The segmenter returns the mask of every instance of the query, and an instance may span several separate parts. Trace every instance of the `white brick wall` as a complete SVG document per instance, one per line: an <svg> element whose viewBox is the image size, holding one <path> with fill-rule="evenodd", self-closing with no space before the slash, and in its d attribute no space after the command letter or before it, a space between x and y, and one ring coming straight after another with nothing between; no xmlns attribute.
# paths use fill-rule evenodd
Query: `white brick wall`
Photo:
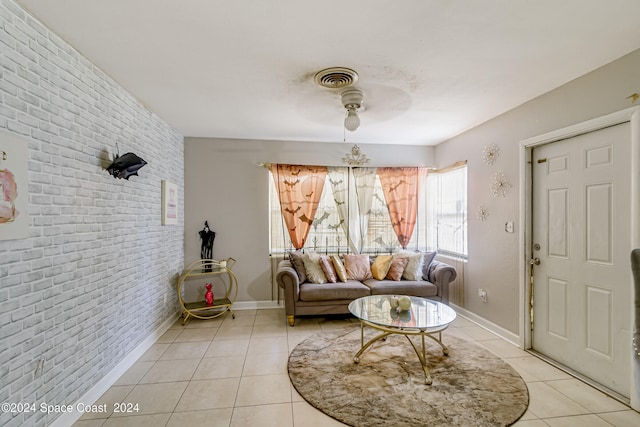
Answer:
<svg viewBox="0 0 640 427"><path fill-rule="evenodd" d="M29 141L29 239L0 241L0 402L21 403L73 404L152 332L177 311L176 278L184 263L183 239L184 149L182 136L143 106L100 70L22 9L12 0L2 0L0 4L0 130L21 135ZM117 142L122 153L133 151L149 163L140 170L140 177L117 181L104 170L115 150ZM161 182L163 178L176 183L180 193L179 214L178 226L161 226ZM58 416L38 412L18 414L0 413L0 426L45 426ZM44 362L43 372L35 372L41 358Z"/></svg>

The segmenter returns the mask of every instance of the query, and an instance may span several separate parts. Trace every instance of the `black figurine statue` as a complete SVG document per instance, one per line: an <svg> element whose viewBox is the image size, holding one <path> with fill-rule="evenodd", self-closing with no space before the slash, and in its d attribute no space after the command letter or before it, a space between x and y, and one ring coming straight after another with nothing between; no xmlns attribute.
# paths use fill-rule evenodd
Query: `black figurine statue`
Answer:
<svg viewBox="0 0 640 427"><path fill-rule="evenodd" d="M201 259L212 259L213 247L214 241L216 233L209 229L208 221L205 221L204 229L199 232L200 237L202 241L201 248ZM205 267L205 271L211 271L212 269L211 265L208 263Z"/></svg>

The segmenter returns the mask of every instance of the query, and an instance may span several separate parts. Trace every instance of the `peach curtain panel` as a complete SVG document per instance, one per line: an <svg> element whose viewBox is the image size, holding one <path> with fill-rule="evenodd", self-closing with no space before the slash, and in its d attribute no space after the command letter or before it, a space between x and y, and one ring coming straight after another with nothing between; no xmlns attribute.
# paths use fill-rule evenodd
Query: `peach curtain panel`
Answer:
<svg viewBox="0 0 640 427"><path fill-rule="evenodd" d="M416 222L418 209L419 173L419 168L378 168L377 171L381 184L393 228L402 247L406 249L413 233Z"/></svg>
<svg viewBox="0 0 640 427"><path fill-rule="evenodd" d="M273 164L271 168L278 194L282 215L293 246L297 249L301 249L304 245L315 216L322 194L328 167L318 166L280 165Z"/></svg>

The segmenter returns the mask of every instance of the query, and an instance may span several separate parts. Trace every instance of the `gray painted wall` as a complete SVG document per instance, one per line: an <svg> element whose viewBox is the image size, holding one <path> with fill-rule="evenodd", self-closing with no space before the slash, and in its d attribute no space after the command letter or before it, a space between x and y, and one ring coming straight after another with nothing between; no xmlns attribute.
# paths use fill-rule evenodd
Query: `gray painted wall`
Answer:
<svg viewBox="0 0 640 427"><path fill-rule="evenodd" d="M183 138L76 51L10 0L0 3L0 131L18 134L29 141L29 238L0 242L0 402L61 405L74 403L165 321L176 315L177 303L175 288L176 276L183 268L183 198L179 202L179 225L161 227L161 180L166 179L176 183L183 195L184 161ZM149 163L140 170L140 176L128 180L115 180L104 169L116 149L115 143L119 143L120 155L132 150ZM48 426L59 414L45 415L38 407L35 413L0 413L0 426ZM44 369L35 372L41 360Z"/></svg>
<svg viewBox="0 0 640 427"><path fill-rule="evenodd" d="M345 165L341 160L351 149L352 143L323 143L185 138L185 265L200 258L200 239L198 234L206 219L216 234L213 257L217 259L235 258L238 262L234 270L239 282L238 301L270 301L272 297L271 278L271 265L269 260L268 189L269 172L257 163L310 164L336 166ZM419 146L395 146L372 144L359 144L360 148L371 160L370 166L433 166L433 147Z"/></svg>
<svg viewBox="0 0 640 427"><path fill-rule="evenodd" d="M518 269L519 198L518 182L521 165L517 156L521 140L634 106L627 97L633 93L640 92L640 49L543 95L450 140L436 147L436 158L439 166L458 160L468 160L469 258L465 280L465 301L464 308L514 333L518 334L519 284L521 273ZM501 169L512 186L506 198L493 198L490 187L492 175ZM493 166L485 164L482 157L483 148L490 144L497 144L500 148L500 156ZM484 204L490 213L488 219L483 222L477 219L475 213L479 204ZM515 233L509 234L503 230L506 221L515 221ZM486 289L489 302L483 303L478 296L479 288Z"/></svg>

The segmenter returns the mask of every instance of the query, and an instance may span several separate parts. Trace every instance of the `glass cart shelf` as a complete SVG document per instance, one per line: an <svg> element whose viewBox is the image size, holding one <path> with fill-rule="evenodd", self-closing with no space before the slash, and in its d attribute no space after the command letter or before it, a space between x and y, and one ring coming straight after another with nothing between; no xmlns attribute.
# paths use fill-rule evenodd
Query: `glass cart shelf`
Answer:
<svg viewBox="0 0 640 427"><path fill-rule="evenodd" d="M202 319L210 319L218 317L229 311L235 320L235 315L232 310L232 306L237 296L238 288L237 280L231 269L237 261L233 258L229 258L225 260L202 259L194 262L187 266L179 277L177 293L182 310L183 326L190 317ZM212 305L207 305L205 301L185 302L182 296L185 284L189 279L201 278L209 276L227 276L227 280L222 280L225 285L225 294L223 298L215 298Z"/></svg>

